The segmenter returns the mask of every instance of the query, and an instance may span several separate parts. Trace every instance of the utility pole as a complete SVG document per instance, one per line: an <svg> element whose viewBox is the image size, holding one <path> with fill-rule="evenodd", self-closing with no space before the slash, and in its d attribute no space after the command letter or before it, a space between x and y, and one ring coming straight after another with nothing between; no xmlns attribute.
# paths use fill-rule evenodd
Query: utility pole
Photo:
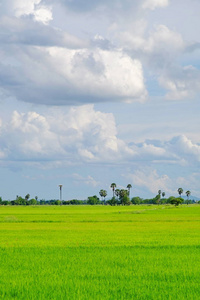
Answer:
<svg viewBox="0 0 200 300"><path fill-rule="evenodd" d="M60 184L59 186L60 190L60 201L62 201L62 186L64 185Z"/></svg>

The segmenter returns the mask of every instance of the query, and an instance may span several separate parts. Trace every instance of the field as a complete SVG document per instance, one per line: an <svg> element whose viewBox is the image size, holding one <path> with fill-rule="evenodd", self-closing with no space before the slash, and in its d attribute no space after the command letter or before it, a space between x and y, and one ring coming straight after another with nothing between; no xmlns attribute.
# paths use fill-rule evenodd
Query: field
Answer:
<svg viewBox="0 0 200 300"><path fill-rule="evenodd" d="M43 206L12 207L0 206L0 299L87 299L143 299L147 300L152 299L200 299L200 205L182 206L177 208L170 206L147 206L116 207L104 206Z"/></svg>

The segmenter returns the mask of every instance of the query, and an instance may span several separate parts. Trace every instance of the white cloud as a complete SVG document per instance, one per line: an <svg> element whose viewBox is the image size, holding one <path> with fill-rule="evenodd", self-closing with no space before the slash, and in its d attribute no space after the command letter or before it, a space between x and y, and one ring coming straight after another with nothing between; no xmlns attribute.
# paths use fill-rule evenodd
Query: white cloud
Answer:
<svg viewBox="0 0 200 300"><path fill-rule="evenodd" d="M150 81L153 78L158 81L161 87L166 90L166 99L175 100L180 100L188 98L193 98L197 96L200 90L199 85L200 74L199 69L191 64L189 65L180 64L181 59L187 54L187 50L190 44L188 41L184 41L183 37L180 32L171 29L164 24L156 25L153 29L149 30L148 23L143 19L141 19L136 21L133 26L126 31L122 31L118 30L116 34L116 38L122 47L124 47L131 56L139 59L143 66L144 72L148 73ZM137 30L138 26L141 30Z"/></svg>
<svg viewBox="0 0 200 300"><path fill-rule="evenodd" d="M176 67L166 71L160 78L159 81L162 87L163 86L168 91L166 95L166 99L171 100L179 100L187 98L193 98L200 90L199 82L200 78L200 71L194 67L192 66L186 66L182 68L180 68Z"/></svg>
<svg viewBox="0 0 200 300"><path fill-rule="evenodd" d="M200 162L200 146L199 144L195 144L189 139L184 135L183 135L173 138L167 146L168 150L172 152L176 152L177 154L178 155L188 161L188 163L192 163L192 161L199 162Z"/></svg>
<svg viewBox="0 0 200 300"><path fill-rule="evenodd" d="M198 195L199 192L198 189L200 177L200 173L198 172L192 172L191 174L187 174L185 177L181 177L181 176L177 178L176 182L178 187L183 187L184 193L184 195L186 191L189 190L191 191L191 197L189 198L192 198L192 195Z"/></svg>
<svg viewBox="0 0 200 300"><path fill-rule="evenodd" d="M118 137L116 125L113 114L96 111L92 105L87 105L83 106L70 108L67 113L58 108L48 113L41 114L34 112L21 113L14 111L10 120L1 124L0 131L1 157L7 160L20 160L37 162L43 160L51 162L57 162L59 167L62 165L62 161L66 161L66 163L81 162L95 163L99 162L104 163L135 163L143 161L155 164L155 163L183 165L191 164L195 165L200 162L200 145L193 142L184 135L175 137L168 141L164 141L148 140L138 144L132 143L128 144Z"/></svg>
<svg viewBox="0 0 200 300"><path fill-rule="evenodd" d="M51 58L50 59L56 72L64 77L69 83L69 85L74 87L74 90L85 96L89 98L92 97L95 102L95 98L103 99L112 98L125 100L124 99L140 100L144 100L146 96L146 92L144 84L142 66L139 60L133 60L121 51L108 51L97 49L94 51L83 50L71 51L65 49L55 48L50 48L48 51Z"/></svg>
<svg viewBox="0 0 200 300"><path fill-rule="evenodd" d="M133 189L147 191L147 195L149 194L149 190L154 196L158 193L158 190L160 190L166 194L166 197L172 196L178 196L177 188L182 187L184 191L184 195L187 190L191 191L192 195L198 195L198 184L200 176L199 172L195 173L187 174L184 176L177 176L177 177L166 175L170 171L166 169L166 173L160 172L156 168L150 167L138 167L137 170L132 173L128 173L125 177L126 177L128 181L132 183ZM181 172L181 169L178 170Z"/></svg>
<svg viewBox="0 0 200 300"><path fill-rule="evenodd" d="M13 47L15 48L16 45L20 48L22 53L28 49L24 49L24 46L32 47L36 46L49 47L53 46L70 48L71 49L77 49L87 47L89 43L78 38L72 35L65 31L58 28L47 26L41 23L36 23L29 19L21 19L5 16L0 19L0 26L3 33L4 34L0 34L0 41L4 47L2 47L2 53L4 48L9 44L9 51L6 52L9 63L12 63L9 53L13 56L13 59L17 59L17 53L15 53ZM34 54L34 47L32 50ZM31 53L28 54L31 55Z"/></svg>
<svg viewBox="0 0 200 300"><path fill-rule="evenodd" d="M117 37L120 41L122 46L123 44L128 51L128 52L132 52L132 56L138 57L142 62L146 68L149 67L154 70L162 72L164 67L165 67L167 63L169 68L171 63L171 62L175 60L177 56L184 51L185 47L185 43L180 33L172 30L166 26L162 24L154 26L153 30L147 32L147 23L143 18L135 23L133 27L128 31L122 31L117 34ZM138 27L140 28L138 32Z"/></svg>
<svg viewBox="0 0 200 300"><path fill-rule="evenodd" d="M98 186L99 182L96 181L93 177L89 175L85 177L81 176L80 174L74 173L72 176L72 178L74 182L75 185L80 185L80 183L83 183L89 186L93 186L94 187Z"/></svg>
<svg viewBox="0 0 200 300"><path fill-rule="evenodd" d="M41 103L69 105L109 101L123 101L127 102L142 101L146 99L148 94L144 74L149 76L160 83L161 87L167 90L167 99L181 99L196 95L199 91L198 85L199 79L198 71L191 65L184 66L180 72L178 64L185 50L192 43L184 41L181 32L177 31L175 27L157 23L157 14L150 11L160 7L174 6L168 0L114 1L88 1L86 5L79 1L52 1L30 0L25 1L19 0L9 0L1 4L0 23L1 28L0 41L2 45L0 56L3 66L0 66L0 88L20 100L36 103ZM58 14L58 7L64 11L62 17L76 18L74 35L67 32L66 28L73 32L69 22L66 27L64 18L57 28L52 26L53 13ZM100 21L102 16L106 21L102 31L100 26L100 34L92 29L88 16L88 12L97 14ZM155 22L148 18L151 14L155 14ZM85 34L83 34L81 27L85 28ZM140 10L142 7L149 11ZM77 16L81 17L81 22ZM84 39L79 38L84 35Z"/></svg>
<svg viewBox="0 0 200 300"><path fill-rule="evenodd" d="M21 0L7 0L6 2L1 4L1 11L6 14L10 16L13 16L18 18L26 16L33 16L34 20L37 21L47 24L52 20L52 16L51 7L43 5L41 5L42 0L25 0L27 1Z"/></svg>
<svg viewBox="0 0 200 300"><path fill-rule="evenodd" d="M151 144L149 145L145 143L144 143L142 148L142 152L144 152L146 154L150 155L154 155L156 157L165 156L166 152L165 149L164 149L160 147L155 146Z"/></svg>
<svg viewBox="0 0 200 300"><path fill-rule="evenodd" d="M153 10L158 7L165 7L169 5L169 0L145 0L142 6L144 9L148 9Z"/></svg>
<svg viewBox="0 0 200 300"><path fill-rule="evenodd" d="M112 113L105 113L95 110L93 105L87 105L78 107L72 107L66 110L59 107L54 108L42 113L31 111L24 113L14 111L10 119L6 123L3 119L0 128L0 152L1 166L7 167L12 169L18 167L20 161L20 168L26 167L43 170L59 170L63 168L76 168L80 169L81 175L77 175L79 171L73 176L73 183L80 183L94 187L99 186L99 179L94 173L90 175L86 174L87 170L92 166L98 169L98 165L105 166L105 170L109 175L109 170L111 165L119 171L120 167L119 177L122 169L126 172L128 181L132 183L139 190L149 191L155 195L159 189L166 192L168 195L176 193L177 188L182 182L183 188L195 190L195 185L197 181L194 176L190 178L189 174L184 176L185 169L188 165L193 171L199 166L200 158L200 144L192 141L184 135L175 137L169 140L147 140L137 144L132 143L128 144L118 137L116 125L114 117ZM173 173L177 170L177 178ZM161 171L164 167L165 172Z"/></svg>
<svg viewBox="0 0 200 300"><path fill-rule="evenodd" d="M157 194L160 189L168 193L172 193L174 191L171 189L172 185L172 180L166 174L160 175L159 175L155 169L153 170L147 168L142 170L139 169L135 172L132 174L128 174L127 176L131 182L133 182L135 186L146 188L154 194Z"/></svg>
<svg viewBox="0 0 200 300"><path fill-rule="evenodd" d="M48 7L43 6L39 6L34 12L34 19L37 21L41 22L45 24L47 24L53 19L51 9Z"/></svg>
<svg viewBox="0 0 200 300"><path fill-rule="evenodd" d="M155 31L149 38L145 46L145 49L148 53L149 51L151 52L161 50L170 52L173 51L180 51L184 49L184 43L182 38L180 34L176 32L171 30L166 26L162 24L158 26L157 26Z"/></svg>
<svg viewBox="0 0 200 300"><path fill-rule="evenodd" d="M84 49L80 50L73 50L59 47L41 47L23 48L15 53L15 62L11 64L10 58L12 55L12 47L9 47L8 52L1 52L0 56L5 59L1 69L0 67L0 76L7 86L7 90L14 96L21 100L35 103L56 105L83 104L88 102L115 101L144 101L147 95L144 82L142 66L139 60L132 60L130 57L119 50L108 51L99 49L91 50Z"/></svg>
<svg viewBox="0 0 200 300"><path fill-rule="evenodd" d="M126 156L131 154L132 152L124 142L117 138L117 132L114 118L112 114L106 114L99 111L95 111L92 105L88 105L69 109L69 113L63 113L57 110L55 114L47 115L41 115L35 112L21 113L14 111L11 120L2 126L0 139L2 147L1 151L3 152L7 160L22 160L27 161L32 160L37 162L42 160L55 161L60 161L64 160L72 162L77 162L86 161L90 162L107 161L112 161L116 159L123 160Z"/></svg>

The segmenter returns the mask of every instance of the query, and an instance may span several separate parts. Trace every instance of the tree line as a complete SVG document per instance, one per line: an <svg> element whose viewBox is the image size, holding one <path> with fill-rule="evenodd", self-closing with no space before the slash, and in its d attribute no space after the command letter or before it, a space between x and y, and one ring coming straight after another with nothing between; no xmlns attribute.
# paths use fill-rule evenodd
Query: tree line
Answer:
<svg viewBox="0 0 200 300"><path fill-rule="evenodd" d="M0 196L0 205L109 205L113 206L118 205L128 205L151 204L158 204L156 205L165 204L172 204L176 206L180 204L188 204L197 203L193 200L190 200L189 197L191 193L188 189L185 193L187 197L186 201L181 197L183 193L183 189L179 187L177 191L178 193L178 197L171 196L165 199L165 192L159 190L156 196L152 198L148 199L144 199L138 196L132 197L131 199L130 195L132 184L128 184L126 189L118 189L116 183L111 183L110 187L112 191L112 198L106 200L107 192L106 190L102 189L99 192L100 198L96 195L90 196L85 200L71 199L73 200L64 200L62 201L57 199L47 200L41 199L43 200L38 200L38 195L31 199L30 194L26 194L25 197L19 196L17 195L15 200L3 200ZM200 204L200 201L197 202Z"/></svg>
<svg viewBox="0 0 200 300"><path fill-rule="evenodd" d="M116 183L113 183L109 186L112 190L113 194L112 198L106 201L105 198L107 195L107 191L102 189L100 190L99 194L102 198L102 201L106 202L105 203L105 204L116 205L128 205L132 204L136 205L143 204L173 204L176 206L183 203L188 204L197 203L194 201L189 199L190 194L191 196L191 192L188 190L185 192L187 197L186 201L180 196L184 193L182 188L178 188L177 192L178 192L179 197L169 196L171 197L165 198L165 192L160 190L158 190L158 194L154 197L150 199L144 199L139 197L139 196L131 198L130 195L130 191L132 187L131 183L127 185L127 189L117 189L117 187Z"/></svg>

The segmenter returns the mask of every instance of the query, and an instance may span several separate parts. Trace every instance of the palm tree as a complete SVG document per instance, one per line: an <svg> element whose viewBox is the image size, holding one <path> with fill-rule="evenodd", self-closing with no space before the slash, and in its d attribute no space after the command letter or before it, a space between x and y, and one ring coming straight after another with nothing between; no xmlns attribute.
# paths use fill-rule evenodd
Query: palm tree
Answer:
<svg viewBox="0 0 200 300"><path fill-rule="evenodd" d="M124 201L123 201L125 197L126 195L127 197L128 191L129 190L121 189L119 193L120 200L122 205L124 204Z"/></svg>
<svg viewBox="0 0 200 300"><path fill-rule="evenodd" d="M114 197L116 185L116 183L112 183L110 186L110 187L113 191L113 197Z"/></svg>
<svg viewBox="0 0 200 300"><path fill-rule="evenodd" d="M115 190L115 194L117 197L119 201L120 190L118 189Z"/></svg>
<svg viewBox="0 0 200 300"><path fill-rule="evenodd" d="M99 195L103 198L104 192L104 190L102 189L99 191Z"/></svg>
<svg viewBox="0 0 200 300"><path fill-rule="evenodd" d="M130 184L127 185L128 190L128 194L130 198L130 190L132 187L132 185Z"/></svg>
<svg viewBox="0 0 200 300"><path fill-rule="evenodd" d="M178 188L178 191L177 189L179 196L180 194L180 198L182 193L183 193L183 189L182 188Z"/></svg>
<svg viewBox="0 0 200 300"><path fill-rule="evenodd" d="M108 191L104 190L103 191L104 203L105 201L105 197L107 196L107 192Z"/></svg>
<svg viewBox="0 0 200 300"><path fill-rule="evenodd" d="M158 190L158 195L161 195L161 190Z"/></svg>
<svg viewBox="0 0 200 300"><path fill-rule="evenodd" d="M28 201L30 197L30 194L28 194L25 196L25 200L27 200Z"/></svg>
<svg viewBox="0 0 200 300"><path fill-rule="evenodd" d="M191 193L188 189L188 191L186 191L186 195L189 201L189 197Z"/></svg>
<svg viewBox="0 0 200 300"><path fill-rule="evenodd" d="M104 197L104 201L105 203L105 198L107 195L107 191L102 189L101 189L99 193L102 198Z"/></svg>
<svg viewBox="0 0 200 300"><path fill-rule="evenodd" d="M162 196L164 199L165 195L165 192L162 192Z"/></svg>

